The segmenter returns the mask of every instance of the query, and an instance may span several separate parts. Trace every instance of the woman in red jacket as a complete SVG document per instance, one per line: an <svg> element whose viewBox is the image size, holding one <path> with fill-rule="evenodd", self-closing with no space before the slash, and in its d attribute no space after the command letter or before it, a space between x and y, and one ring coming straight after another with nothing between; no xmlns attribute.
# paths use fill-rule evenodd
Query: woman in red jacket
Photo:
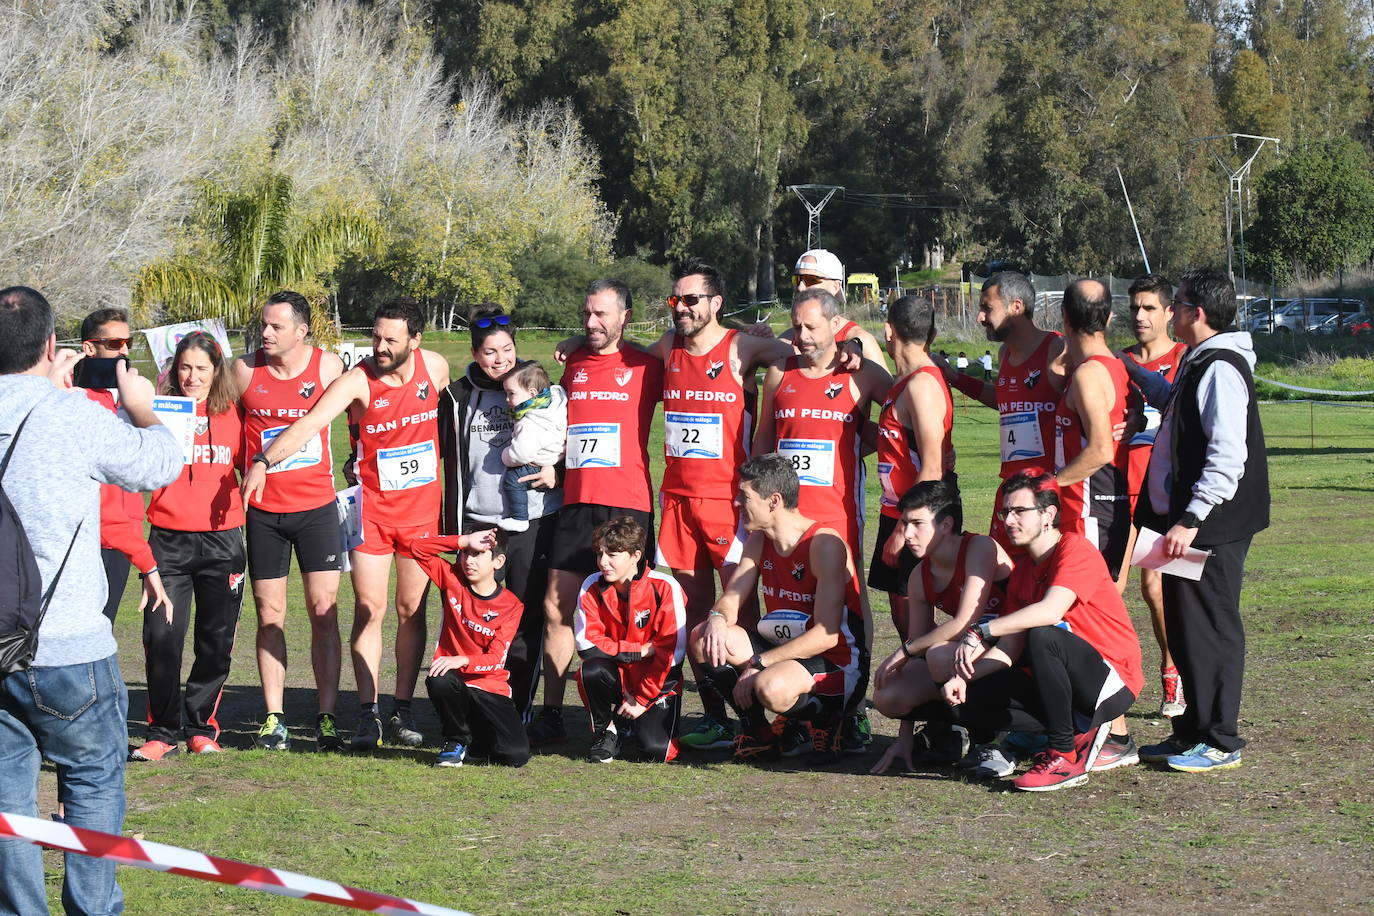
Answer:
<svg viewBox="0 0 1374 916"><path fill-rule="evenodd" d="M192 459L175 482L153 493L148 510L150 544L173 609L170 622L160 614L146 614L143 627L148 691L148 730L146 743L131 753L131 760L160 760L179 752L177 741L184 732L190 753L207 753L221 750L216 712L229 671L233 643L241 605L246 561L242 532L244 517L236 471L241 466L242 422L232 370L212 335L195 332L179 341L163 394L188 397L196 402L196 429ZM194 602L195 610L194 645L195 658L183 693L181 683L182 653Z"/></svg>

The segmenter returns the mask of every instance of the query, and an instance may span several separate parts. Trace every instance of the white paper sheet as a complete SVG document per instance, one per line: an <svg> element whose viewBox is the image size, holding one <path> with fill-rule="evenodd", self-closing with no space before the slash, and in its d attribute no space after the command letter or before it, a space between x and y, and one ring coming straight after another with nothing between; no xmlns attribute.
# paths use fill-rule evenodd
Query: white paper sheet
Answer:
<svg viewBox="0 0 1374 916"><path fill-rule="evenodd" d="M1143 527L1138 533L1131 560L1132 565L1155 570L1196 581L1200 579L1206 561L1210 554L1206 551L1190 547L1181 558L1170 559L1165 556L1163 550L1163 536L1159 533Z"/></svg>

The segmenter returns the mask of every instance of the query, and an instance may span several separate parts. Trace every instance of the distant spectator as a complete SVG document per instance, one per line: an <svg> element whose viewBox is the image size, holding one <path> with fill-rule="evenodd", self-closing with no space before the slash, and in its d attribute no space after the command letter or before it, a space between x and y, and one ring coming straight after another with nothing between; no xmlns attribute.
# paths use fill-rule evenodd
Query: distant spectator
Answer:
<svg viewBox="0 0 1374 916"><path fill-rule="evenodd" d="M983 378L985 381L991 377L993 369L993 358L990 350L986 350L984 355L979 359L983 374Z"/></svg>
<svg viewBox="0 0 1374 916"><path fill-rule="evenodd" d="M966 353L960 350L956 360L956 367L958 371L963 372L967 370L969 366L969 360Z"/></svg>
<svg viewBox="0 0 1374 916"><path fill-rule="evenodd" d="M156 488L175 480L182 467L182 449L152 413L153 386L127 366L117 366L118 392L132 426L89 399L68 393L76 351L57 351L51 307L41 294L24 286L0 290L0 455L4 457L3 486L33 549L43 592L52 589L51 601L38 632L37 649L27 670L0 676L0 811L38 817L37 786L41 760L54 763L65 824L119 835L123 824L128 701L109 620L103 614L107 585L99 554L101 482L137 492ZM42 849L27 843L0 840L0 913L48 913ZM66 912L119 913L124 905L113 861L68 853L61 900Z"/></svg>

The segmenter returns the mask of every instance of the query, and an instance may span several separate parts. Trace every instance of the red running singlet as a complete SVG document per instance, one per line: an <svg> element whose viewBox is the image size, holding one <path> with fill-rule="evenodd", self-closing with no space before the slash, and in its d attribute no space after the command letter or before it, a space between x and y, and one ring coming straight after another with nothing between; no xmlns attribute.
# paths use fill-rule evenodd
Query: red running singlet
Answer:
<svg viewBox="0 0 1374 916"><path fill-rule="evenodd" d="M1012 364L1009 359L999 366L996 388L996 402L1000 417L1001 466L1000 477L1005 480L1025 469L1035 467L1048 471L1048 461L1056 430L1055 416L1061 396L1049 381L1049 350L1052 340L1060 335L1052 332L1046 336L1023 364Z"/></svg>
<svg viewBox="0 0 1374 916"><path fill-rule="evenodd" d="M922 466L914 428L903 425L896 414L895 404L912 379L919 373L927 373L939 382L944 396L945 408L942 445L944 471L947 476L955 470L955 451L952 441L953 401L941 370L932 365L912 371L895 382L884 399L878 422L877 464L881 487L880 502L880 514L893 518L898 517L897 506L901 498L914 484Z"/></svg>
<svg viewBox="0 0 1374 916"><path fill-rule="evenodd" d="M829 523L847 522L847 533L852 537L857 532L860 515L859 499L861 494L860 431L864 417L859 414L848 373L829 373L818 378L807 378L800 369L800 356L786 359L782 378L773 396L776 450L790 461L797 472L800 483L799 511L805 516Z"/></svg>
<svg viewBox="0 0 1374 916"><path fill-rule="evenodd" d="M742 383L735 378L729 363L732 344L738 332L730 329L708 353L696 357L687 352L680 335L676 336L664 369L665 464L661 492L693 498L732 499L738 483L738 469L748 458L755 408L753 392L746 392Z"/></svg>
<svg viewBox="0 0 1374 916"><path fill-rule="evenodd" d="M654 408L663 395L663 364L656 358L637 349L624 347L616 352L602 355L582 347L569 357L561 384L568 393L568 423L564 504L584 504L652 511L651 490L647 461L647 446Z"/></svg>
<svg viewBox="0 0 1374 916"><path fill-rule="evenodd" d="M1113 511L1126 511L1127 499L1126 469L1128 443L1118 443L1113 459L1084 480L1061 488L1061 531L1085 533L1085 521L1089 516L1098 517L1109 523ZM1060 402L1056 417L1055 461L1054 469L1057 473L1080 454L1087 442L1080 417L1068 404L1066 398ZM1127 373L1119 359L1109 356L1093 356L1084 362L1100 362L1111 375L1113 390L1108 422L1113 426L1124 422L1129 381ZM1076 371L1065 386L1066 395L1077 376Z"/></svg>
<svg viewBox="0 0 1374 916"><path fill-rule="evenodd" d="M438 474L437 409L439 392L435 391L420 350L412 351L414 366L412 379L394 388L380 379L370 358L361 363L369 388L369 402L359 421L357 475L363 487L362 514L371 523L401 527L438 525L442 495Z"/></svg>
<svg viewBox="0 0 1374 916"><path fill-rule="evenodd" d="M788 555L782 555L765 536L760 558L760 575L765 613L758 622L757 631L770 645L779 645L799 636L814 624L814 610L818 581L811 563L811 552L814 539L822 523L814 522ZM840 620L840 640L820 656L842 669L858 668L866 662L862 636L864 632L859 592L860 584L856 573L846 582Z"/></svg>
<svg viewBox="0 0 1374 916"><path fill-rule="evenodd" d="M324 393L319 371L324 350L312 346L312 354L305 370L295 378L283 379L274 376L266 364L266 356L259 349L248 387L242 393L240 403L245 413L245 459L250 461L252 456L267 449L275 438L293 422L306 414ZM334 484L329 426L325 426L316 437L311 439L296 453L268 469L261 499L252 505L273 514L314 510L334 500Z"/></svg>
<svg viewBox="0 0 1374 916"><path fill-rule="evenodd" d="M966 563L967 551L972 538L979 535L962 531L956 562L948 581L943 589L936 588L929 562L921 562L918 567L921 572L923 590L926 603L953 618L958 612L967 578ZM1006 603L1005 599L1007 580L991 583L988 600L982 609L982 615L993 614L1000 615L1006 613Z"/></svg>

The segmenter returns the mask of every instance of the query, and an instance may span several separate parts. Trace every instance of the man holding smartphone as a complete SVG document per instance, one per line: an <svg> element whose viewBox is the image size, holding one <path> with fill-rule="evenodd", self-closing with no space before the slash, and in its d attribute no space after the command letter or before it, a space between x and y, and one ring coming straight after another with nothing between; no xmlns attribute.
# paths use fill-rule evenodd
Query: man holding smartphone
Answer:
<svg viewBox="0 0 1374 916"><path fill-rule="evenodd" d="M124 490L112 484L101 484L100 554L107 582L107 597L103 613L113 624L124 594L131 565L136 566L144 583L144 606L151 597L153 608L170 606L150 547L144 537L144 502L141 494ZM80 329L82 360L76 371L76 385L85 388L88 398L114 412L120 406L113 361L122 359L127 363L132 340L127 314L123 309L103 308L92 312L83 319Z"/></svg>

